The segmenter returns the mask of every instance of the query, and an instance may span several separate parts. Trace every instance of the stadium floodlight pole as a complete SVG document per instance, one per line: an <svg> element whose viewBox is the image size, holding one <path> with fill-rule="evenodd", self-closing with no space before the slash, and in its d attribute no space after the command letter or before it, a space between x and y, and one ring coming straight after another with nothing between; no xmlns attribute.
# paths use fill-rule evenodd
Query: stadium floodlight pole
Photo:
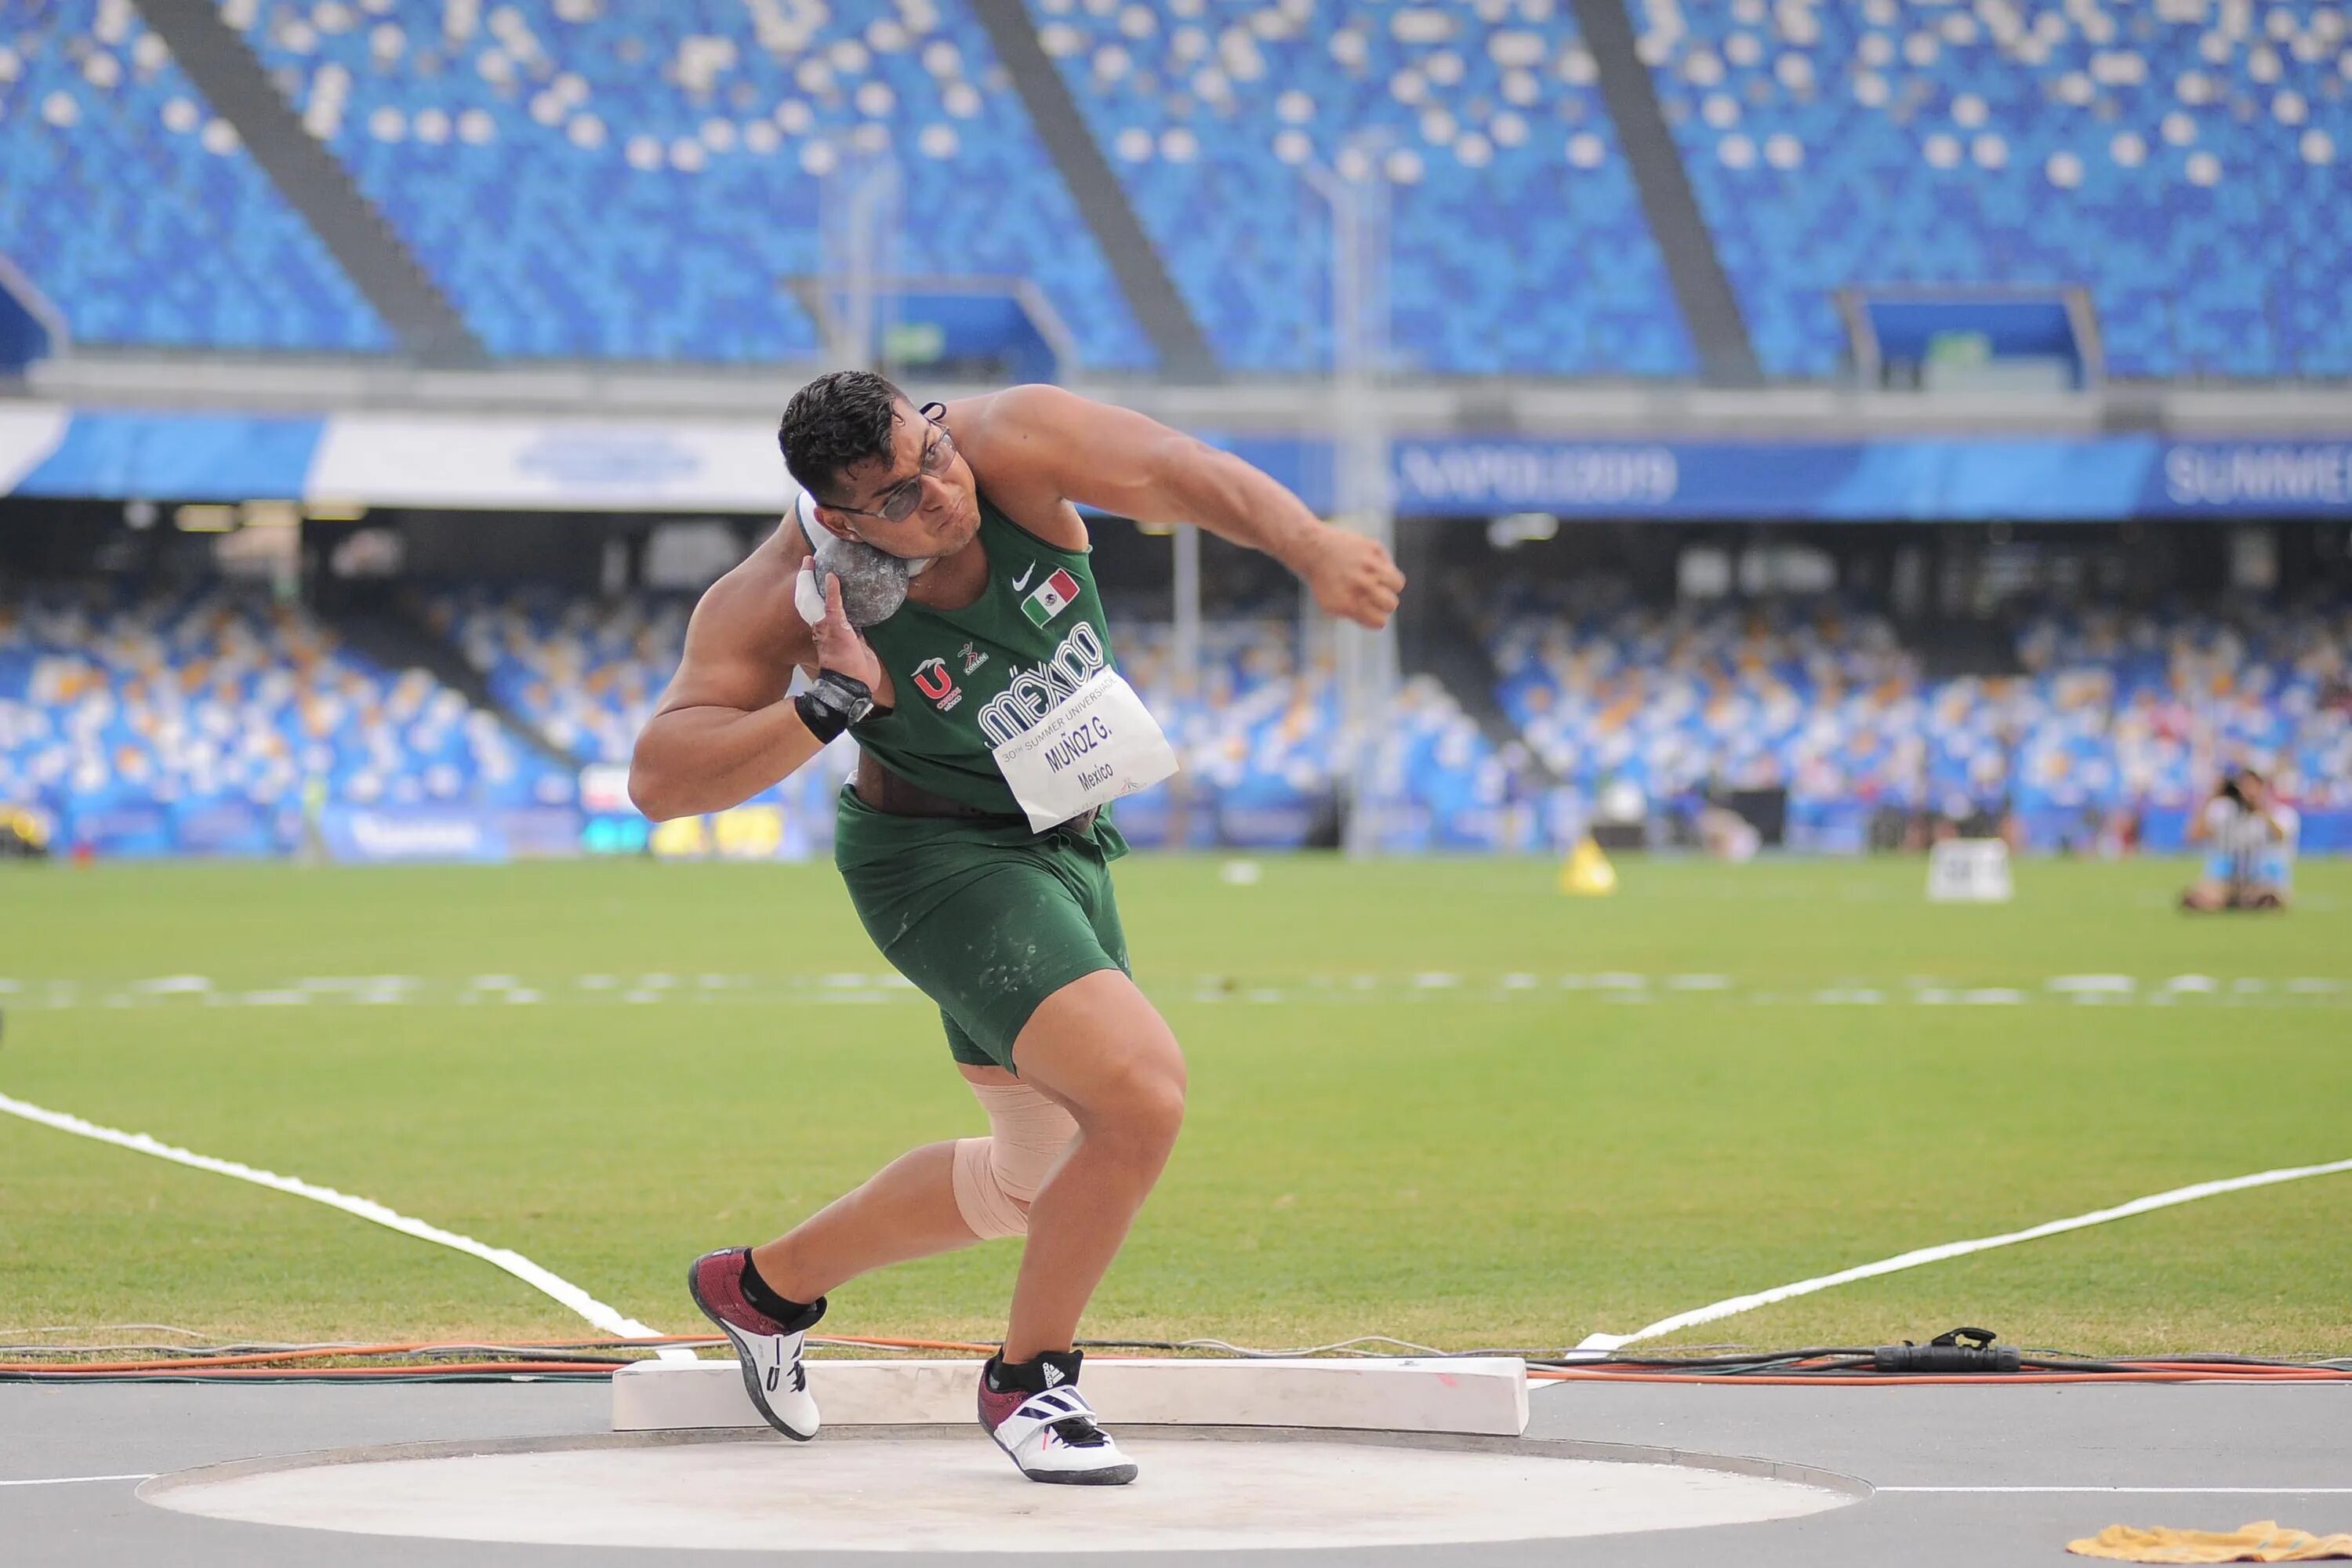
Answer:
<svg viewBox="0 0 2352 1568"><path fill-rule="evenodd" d="M1170 686L1178 711L1189 713L1200 697L1202 646L1201 529L1181 526L1171 531L1173 563L1173 629ZM1193 814L1192 772L1189 767L1180 771L1171 782L1171 831L1167 841L1177 849L1190 846Z"/></svg>
<svg viewBox="0 0 2352 1568"><path fill-rule="evenodd" d="M1173 560L1173 635L1171 684L1177 695L1187 702L1198 697L1200 689L1202 605L1201 570L1201 530L1179 527L1171 531Z"/></svg>
<svg viewBox="0 0 2352 1568"><path fill-rule="evenodd" d="M825 331L824 354L832 369L885 369L894 304L883 281L896 276L900 185L899 167L887 151L858 151L841 155L827 172L821 189L819 231L822 286L830 318L820 325Z"/></svg>
<svg viewBox="0 0 2352 1568"><path fill-rule="evenodd" d="M1389 202L1373 143L1360 140L1342 151L1333 170L1309 164L1303 171L1306 181L1331 209L1334 495L1337 522L1378 541L1393 554L1395 543L1390 441L1380 390L1391 364L1391 320L1388 291ZM1332 647L1340 686L1342 725L1339 755L1347 798L1343 847L1351 858L1378 854L1388 813L1387 791L1381 784L1383 744L1399 681L1395 624L1375 632L1345 623L1332 626Z"/></svg>

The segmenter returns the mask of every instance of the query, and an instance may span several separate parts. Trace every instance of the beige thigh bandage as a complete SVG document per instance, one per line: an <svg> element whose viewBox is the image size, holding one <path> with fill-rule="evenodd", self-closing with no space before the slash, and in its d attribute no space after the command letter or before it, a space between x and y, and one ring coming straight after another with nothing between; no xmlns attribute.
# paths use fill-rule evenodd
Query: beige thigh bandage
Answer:
<svg viewBox="0 0 2352 1568"><path fill-rule="evenodd" d="M954 1197L962 1218L977 1237L986 1239L1026 1234L1028 1205L1077 1129L1066 1111L1028 1085L1002 1086L971 1085L989 1120L992 1136L960 1140L955 1145L952 1175Z"/></svg>

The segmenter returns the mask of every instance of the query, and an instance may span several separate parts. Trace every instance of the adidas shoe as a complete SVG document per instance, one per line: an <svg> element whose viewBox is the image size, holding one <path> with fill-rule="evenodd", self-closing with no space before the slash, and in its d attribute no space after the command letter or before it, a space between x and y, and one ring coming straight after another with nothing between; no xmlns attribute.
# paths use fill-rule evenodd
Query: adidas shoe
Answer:
<svg viewBox="0 0 2352 1568"><path fill-rule="evenodd" d="M1025 1476L1035 1482L1109 1487L1131 1482L1139 1471L1096 1421L1095 1413L1075 1386L1080 1352L1045 1352L1034 1362L1008 1369L993 1356L983 1368L979 1396L981 1424ZM1002 1382L1032 1383L1042 1384L1039 1389L998 1386Z"/></svg>
<svg viewBox="0 0 2352 1568"><path fill-rule="evenodd" d="M805 1332L822 1318L825 1305L822 1298L799 1318L787 1323L770 1317L750 1303L740 1284L749 1249L739 1247L705 1254L689 1268L688 1287L696 1305L721 1329L737 1352L746 1389L754 1406L770 1426L794 1440L806 1441L816 1436L820 1423L817 1404L809 1393L802 1354Z"/></svg>

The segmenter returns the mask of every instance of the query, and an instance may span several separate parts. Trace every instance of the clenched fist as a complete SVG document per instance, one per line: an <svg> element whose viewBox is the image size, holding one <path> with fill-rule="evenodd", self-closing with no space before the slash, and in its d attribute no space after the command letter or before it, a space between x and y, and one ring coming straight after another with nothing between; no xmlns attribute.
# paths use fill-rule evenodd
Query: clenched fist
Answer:
<svg viewBox="0 0 2352 1568"><path fill-rule="evenodd" d="M1314 552L1299 571L1323 612L1375 630L1384 627L1394 612L1406 580L1385 548L1369 538L1327 524L1316 539Z"/></svg>

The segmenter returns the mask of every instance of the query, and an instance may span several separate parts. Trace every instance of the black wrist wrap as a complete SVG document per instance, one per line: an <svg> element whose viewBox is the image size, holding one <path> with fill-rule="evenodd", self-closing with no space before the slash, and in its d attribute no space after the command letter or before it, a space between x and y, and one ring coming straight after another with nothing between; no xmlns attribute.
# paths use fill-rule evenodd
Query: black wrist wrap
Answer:
<svg viewBox="0 0 2352 1568"><path fill-rule="evenodd" d="M812 692L804 691L794 699L795 709L803 724L820 742L828 744L847 728L847 715L838 710L820 704Z"/></svg>

